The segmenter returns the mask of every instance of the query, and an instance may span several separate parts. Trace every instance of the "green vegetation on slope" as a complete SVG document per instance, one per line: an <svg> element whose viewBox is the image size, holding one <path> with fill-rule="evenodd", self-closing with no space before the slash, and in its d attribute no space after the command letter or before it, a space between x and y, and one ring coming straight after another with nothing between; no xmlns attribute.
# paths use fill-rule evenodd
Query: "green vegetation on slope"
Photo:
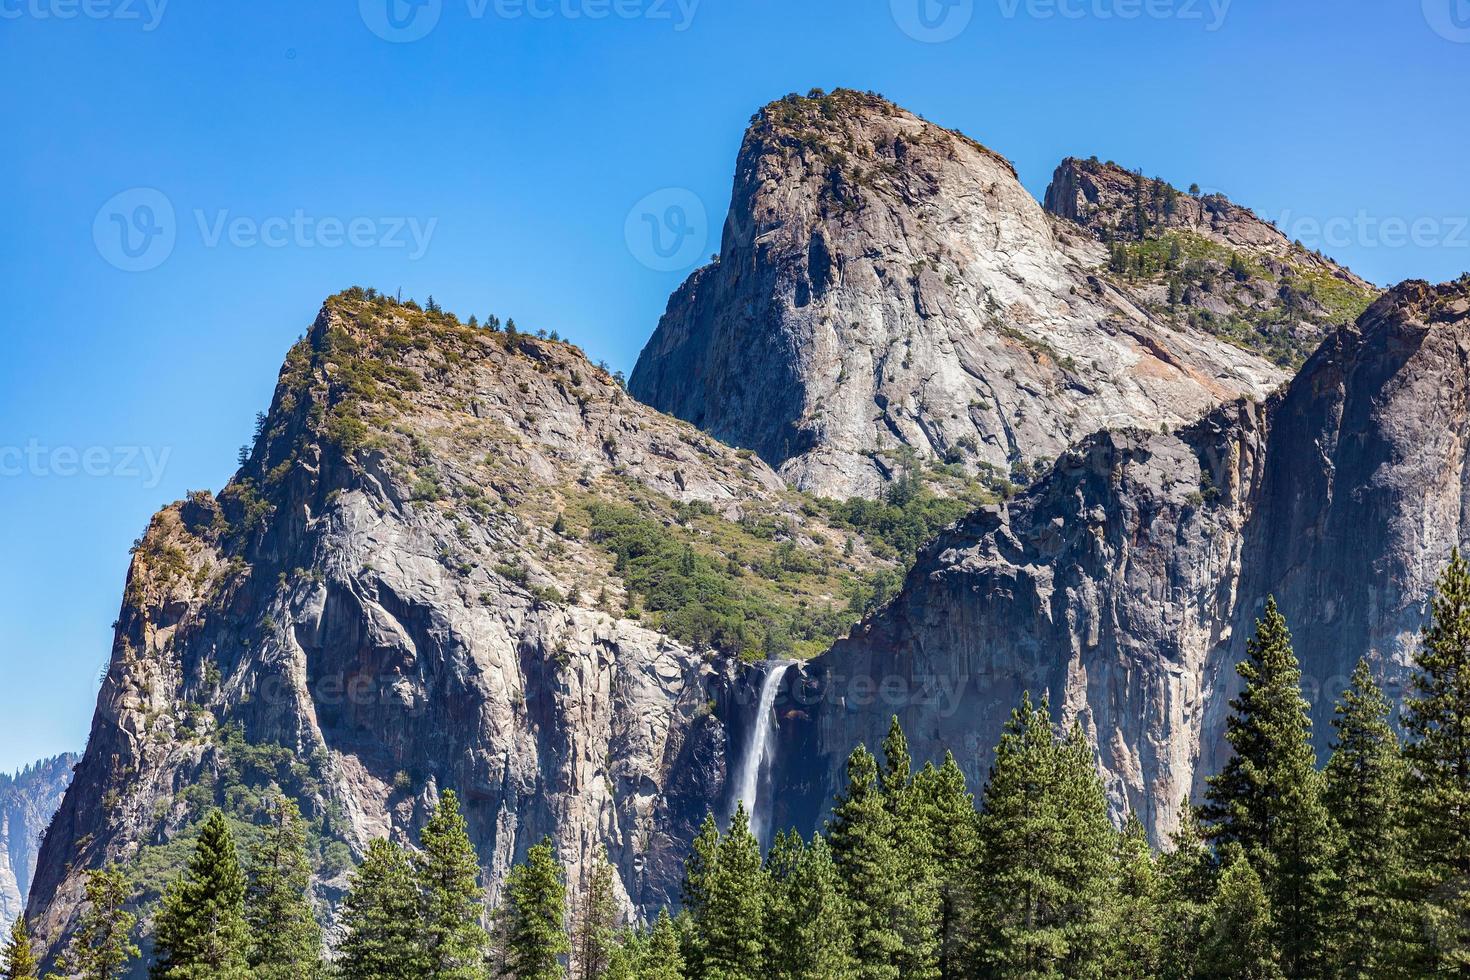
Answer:
<svg viewBox="0 0 1470 980"><path fill-rule="evenodd" d="M1319 343L1321 326L1354 322L1378 294L1335 276L1328 269L1303 262L1282 261L1269 268L1265 261L1188 231L1170 231L1133 241L1113 241L1109 270L1130 282L1164 285L1168 297L1154 312L1265 356L1282 367L1298 367ZM1209 305L1226 307L1228 312L1209 309Z"/></svg>

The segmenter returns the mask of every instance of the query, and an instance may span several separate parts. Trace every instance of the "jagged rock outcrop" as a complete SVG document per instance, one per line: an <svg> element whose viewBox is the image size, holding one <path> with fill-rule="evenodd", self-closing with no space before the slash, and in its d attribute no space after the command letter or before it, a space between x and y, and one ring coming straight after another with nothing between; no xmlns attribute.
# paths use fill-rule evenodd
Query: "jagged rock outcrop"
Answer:
<svg viewBox="0 0 1470 980"><path fill-rule="evenodd" d="M34 873L42 837L72 778L72 768L79 759L74 754L66 753L31 764L13 775L0 774L0 934L7 933L11 925L24 911L26 899Z"/></svg>
<svg viewBox="0 0 1470 980"><path fill-rule="evenodd" d="M1135 425L1154 429L1191 422L1215 405L1242 395L1263 397L1288 377L1280 367L1211 333L1161 316L1106 269L1109 251L1087 230L1052 216L1022 187L1008 161L965 136L924 121L876 96L841 90L828 96L782 99L756 114L738 156L732 200L717 261L695 272L675 294L630 379L630 392L650 405L692 422L724 441L753 449L798 487L828 496L874 495L898 469L892 454L905 448L979 472L1030 475L1031 467L1099 428Z"/></svg>
<svg viewBox="0 0 1470 980"><path fill-rule="evenodd" d="M741 713L734 662L690 637L726 628L713 612L625 582L635 558L614 556L606 539L632 526L640 550L668 547L710 585L724 575L743 582L740 599L788 590L791 619L836 604L872 557L860 543L846 550L760 460L637 403L569 344L471 328L450 317L354 290L332 299L288 358L249 460L218 498L199 492L157 514L135 551L111 658L86 753L42 851L30 907L39 939L53 954L77 912L85 870L116 861L135 869L144 906L163 884L145 876L165 860L141 861L219 804L243 821L271 782L297 797L312 824L322 898L339 896L350 857L379 835L409 840L442 788L457 789L493 895L509 866L545 834L552 837L575 885L584 862L605 845L625 903L642 908L675 902L686 846L699 820L723 795L728 738ZM786 573L778 585L757 579L744 565L792 553L822 560L820 574ZM769 623L743 623L739 639ZM774 598L766 617L784 614Z"/></svg>
<svg viewBox="0 0 1470 980"><path fill-rule="evenodd" d="M1278 228L1218 193L1183 193L1160 179L1147 179L1110 162L1069 158L1057 168L1043 200L1047 210L1084 228L1110 247L1109 272L1157 317L1178 327L1212 334L1264 354L1283 366L1296 368L1336 326L1356 319L1379 292L1375 287L1323 255L1287 238Z"/></svg>
<svg viewBox="0 0 1470 980"><path fill-rule="evenodd" d="M1326 341L1287 390L1264 403L1235 401L1171 435L1134 430L1096 435L1064 455L1049 475L1012 502L972 513L926 549L894 603L788 683L777 799L786 801L785 818L805 827L816 820L853 744L881 740L889 716L897 713L920 760L953 751L974 779L983 779L1001 727L1024 690L1047 695L1060 722L1080 724L1094 743L1114 809L1137 811L1158 840L1174 828L1178 803L1224 762L1223 724L1236 681L1233 670L1266 596L1275 595L1294 632L1321 754L1329 746L1331 709L1357 659L1368 656L1391 694L1402 695L1431 584L1454 546L1470 544L1470 469L1470 282L1469 278L1444 286L1404 283Z"/></svg>

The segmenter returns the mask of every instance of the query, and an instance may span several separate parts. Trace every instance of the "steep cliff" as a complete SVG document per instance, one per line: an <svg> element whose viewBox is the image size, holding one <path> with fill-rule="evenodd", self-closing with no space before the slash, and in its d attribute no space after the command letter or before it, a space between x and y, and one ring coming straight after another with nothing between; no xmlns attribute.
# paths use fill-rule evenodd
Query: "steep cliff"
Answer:
<svg viewBox="0 0 1470 980"><path fill-rule="evenodd" d="M737 158L732 200L717 261L695 272L672 297L630 380L630 392L654 407L692 422L728 443L752 448L796 486L827 496L874 495L895 475L894 452L905 448L979 472L1030 475L1034 466L1099 428L1137 425L1152 429L1191 422L1215 405L1242 395L1263 397L1288 377L1281 367L1212 333L1161 315L1120 277L1106 275L1109 251L1088 229L1050 215L1023 187L1008 161L963 135L934 125L873 95L841 90L808 98L792 96L767 106L754 117Z"/></svg>
<svg viewBox="0 0 1470 980"><path fill-rule="evenodd" d="M1453 546L1470 543L1470 485L1465 456L1470 430L1470 282L1403 284L1375 304L1355 325L1334 331L1286 391L1263 403L1236 401L1171 434L1133 430L1095 435L1064 455L1049 475L1012 502L974 512L927 547L894 603L789 681L784 697L783 764L777 778L787 821L814 823L853 743L877 744L892 713L903 719L917 757L937 758L951 749L974 778L983 778L1002 724L1024 689L1047 694L1060 721L1080 724L1099 749L1100 765L1116 811L1136 810L1159 839L1174 827L1177 804L1223 762L1223 726L1237 662L1266 595L1275 595L1293 629L1310 699L1319 753L1328 747L1332 707L1358 657L1368 656L1393 695L1401 695L1430 586Z"/></svg>
<svg viewBox="0 0 1470 980"><path fill-rule="evenodd" d="M24 910L25 902L35 870L42 837L72 778L72 768L79 759L74 754L66 753L30 765L13 775L0 774L0 933L6 932Z"/></svg>
<svg viewBox="0 0 1470 980"><path fill-rule="evenodd" d="M550 834L575 879L587 855L606 844L625 901L644 906L674 901L686 845L698 820L723 797L728 739L742 714L736 657L823 648L857 616L868 574L888 564L826 526L759 460L640 405L568 343L467 327L449 316L354 289L331 299L288 359L247 463L217 498L201 492L158 513L135 549L113 649L85 756L43 848L29 907L40 938L52 951L76 913L85 868L125 863L146 907L179 857L180 843L210 806L223 806L248 831L262 791L273 782L300 799L310 823L322 898L339 894L349 862L374 836L410 837L443 787L458 790L492 890L529 845Z"/></svg>

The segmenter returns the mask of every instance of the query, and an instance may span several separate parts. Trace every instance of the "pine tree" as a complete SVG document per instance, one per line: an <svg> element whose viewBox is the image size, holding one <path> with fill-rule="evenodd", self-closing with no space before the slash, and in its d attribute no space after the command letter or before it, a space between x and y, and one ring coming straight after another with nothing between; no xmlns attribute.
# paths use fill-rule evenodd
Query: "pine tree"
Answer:
<svg viewBox="0 0 1470 980"><path fill-rule="evenodd" d="M767 894L765 917L764 975L772 980L804 980L815 977L837 979L853 975L849 952L850 939L829 849L820 834L808 847L794 830L776 836L766 860Z"/></svg>
<svg viewBox="0 0 1470 980"><path fill-rule="evenodd" d="M614 944L618 908L614 886L614 870L607 860L604 852L600 852L588 862L582 877L573 941L575 960L574 976L582 980L596 980L607 973Z"/></svg>
<svg viewBox="0 0 1470 980"><path fill-rule="evenodd" d="M660 912L650 933L639 967L639 980L682 980L686 976L685 967L681 953L681 942L675 925L665 910Z"/></svg>
<svg viewBox="0 0 1470 980"><path fill-rule="evenodd" d="M419 980L427 971L420 938L420 899L409 857L402 847L380 838L370 842L366 857L352 876L350 889L343 906L342 923L346 935L338 952L338 973L342 980Z"/></svg>
<svg viewBox="0 0 1470 980"><path fill-rule="evenodd" d="M529 849L525 862L514 867L507 878L506 941L507 975L515 980L560 980L565 975L559 958L570 953L570 944L564 928L566 910L564 871L555 857L551 841L547 838Z"/></svg>
<svg viewBox="0 0 1470 980"><path fill-rule="evenodd" d="M155 921L155 961L149 972L153 980L194 980L206 976L213 980L248 980L250 974L247 958L250 948L250 936L244 913L245 881L234 839L225 816L216 809L206 818L194 850L184 871L166 891Z"/></svg>
<svg viewBox="0 0 1470 980"><path fill-rule="evenodd" d="M9 938L0 954L0 968L3 972L4 980L34 980L37 976L38 965L34 950L28 934L25 919L21 915L12 925Z"/></svg>
<svg viewBox="0 0 1470 980"><path fill-rule="evenodd" d="M1332 934L1327 944L1333 976L1349 980L1387 977L1399 968L1401 955L1397 945L1403 922L1403 911L1395 893L1400 886L1403 867L1400 794L1405 772L1397 740L1389 719L1391 707L1375 682L1366 659L1359 662L1335 712L1336 745L1325 771L1324 799L1341 838L1333 862L1338 889L1332 900Z"/></svg>
<svg viewBox="0 0 1470 980"><path fill-rule="evenodd" d="M965 950L969 943L969 927L972 916L972 878L979 847L975 801L966 784L965 776L951 753L947 753L941 766L926 765L915 778L915 790L922 808L938 870L938 899L936 931L938 973L942 980L954 980L964 975L966 969Z"/></svg>
<svg viewBox="0 0 1470 980"><path fill-rule="evenodd" d="M838 798L828 822L827 837L852 931L855 975L863 980L897 980L899 973L895 963L903 942L895 925L902 896L898 893L899 863L893 839L893 823L879 786L876 759L861 745L850 754L847 764L848 787Z"/></svg>
<svg viewBox="0 0 1470 980"><path fill-rule="evenodd" d="M984 794L980 823L981 854L976 883L975 955L989 973L1007 976L1092 976L1100 973L1105 959L1104 913L1111 903L1113 830L1107 818L1106 803L1089 746L1077 728L1062 742L1052 732L1046 701L1034 707L1028 693L1005 726Z"/></svg>
<svg viewBox="0 0 1470 980"><path fill-rule="evenodd" d="M1456 548L1437 583L1432 602L1430 623L1424 628L1411 689L1404 706L1403 723L1410 738L1403 751L1409 766L1409 850L1414 892L1419 900L1424 943L1417 966L1426 972L1470 977L1470 566Z"/></svg>
<svg viewBox="0 0 1470 980"><path fill-rule="evenodd" d="M651 929L643 932L628 929L610 951L605 980L684 980L693 974L686 973L681 950L681 939L678 928L665 910L661 910Z"/></svg>
<svg viewBox="0 0 1470 980"><path fill-rule="evenodd" d="M137 918L125 908L129 895L129 888L122 871L109 867L105 869L88 871L85 886L85 905L79 924L57 966L59 975L87 980L116 980L123 975L123 967L141 954L131 937Z"/></svg>
<svg viewBox="0 0 1470 980"><path fill-rule="evenodd" d="M1267 896L1260 878L1238 846L1230 849L1233 856L1222 875L1218 891L1209 908L1207 933L1201 953L1201 961L1197 975L1203 980L1281 980L1285 977L1278 960L1277 944L1272 937L1272 917Z"/></svg>
<svg viewBox="0 0 1470 980"><path fill-rule="evenodd" d="M247 876L245 908L251 939L248 961L255 980L308 980L320 974L322 959L322 934L310 904L311 871L306 852L306 840L297 804L283 795L276 795L266 803L269 821L260 843L252 849Z"/></svg>
<svg viewBox="0 0 1470 980"><path fill-rule="evenodd" d="M681 898L684 921L692 927L681 930L682 954L691 976L702 977L704 966L703 944L699 929L692 926L706 913L710 884L718 864L720 836L713 813L707 813L699 831L692 842L690 852L686 859Z"/></svg>
<svg viewBox="0 0 1470 980"><path fill-rule="evenodd" d="M1163 883L1142 823L1135 814L1130 813L1124 827L1116 837L1115 859L1118 870L1117 900L1109 911L1108 927L1111 940L1109 977L1115 980L1155 978L1162 973L1164 916L1163 901Z"/></svg>
<svg viewBox="0 0 1470 980"><path fill-rule="evenodd" d="M891 817L899 878L894 925L899 933L900 947L893 963L906 980L929 980L938 976L938 922L940 914L940 887L938 862L922 802L913 785L911 760L906 738L898 719L895 715L882 745L884 761L879 780L885 807Z"/></svg>
<svg viewBox="0 0 1470 980"><path fill-rule="evenodd" d="M738 804L728 832L721 841L716 865L708 883L705 906L695 920L701 939L703 976L709 980L756 980L764 976L761 960L764 924L765 886L759 843L750 832L743 804Z"/></svg>
<svg viewBox="0 0 1470 980"><path fill-rule="evenodd" d="M1171 836L1170 847L1158 858L1162 904L1165 911L1160 966L1160 975L1168 980L1190 980L1196 975L1206 923L1209 904L1214 894L1217 876L1213 857L1205 841L1196 810L1185 797L1179 809L1179 826Z"/></svg>
<svg viewBox="0 0 1470 980"><path fill-rule="evenodd" d="M412 858L422 902L422 940L429 970L434 976L451 980L473 980L481 975L489 938L482 924L484 913L479 882L479 864L454 792L446 789L420 835L420 850Z"/></svg>
<svg viewBox="0 0 1470 980"><path fill-rule="evenodd" d="M801 951L796 936L801 897L795 893L795 876L804 847L801 836L793 830L788 832L778 832L773 839L765 859L766 901L763 913L764 931L764 946L762 957L767 976L773 980L786 980L801 976Z"/></svg>
<svg viewBox="0 0 1470 980"><path fill-rule="evenodd" d="M1225 734L1235 753L1218 776L1209 778L1204 815L1217 847L1239 843L1267 891L1273 916L1273 936L1280 949L1282 967L1288 977L1312 976L1318 971L1325 944L1324 919L1330 888L1331 825L1321 799L1321 778L1316 769L1307 704L1300 691L1300 672L1287 627L1273 599L1267 600L1265 612L1247 646L1247 659L1236 667L1246 686L1232 702Z"/></svg>

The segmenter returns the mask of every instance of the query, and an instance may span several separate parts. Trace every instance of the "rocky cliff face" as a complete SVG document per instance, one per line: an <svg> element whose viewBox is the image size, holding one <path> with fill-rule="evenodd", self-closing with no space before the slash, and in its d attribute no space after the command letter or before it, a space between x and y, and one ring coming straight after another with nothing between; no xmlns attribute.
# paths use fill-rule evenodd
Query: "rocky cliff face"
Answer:
<svg viewBox="0 0 1470 980"><path fill-rule="evenodd" d="M35 870L42 837L72 778L72 768L78 760L77 756L67 753L32 764L14 775L0 774L0 933L7 932L14 921L24 912L25 902Z"/></svg>
<svg viewBox="0 0 1470 980"><path fill-rule="evenodd" d="M442 788L458 790L493 894L508 867L545 834L553 837L575 883L586 858L606 845L624 900L639 906L675 901L686 844L708 808L721 805L729 734L741 714L731 645L822 634L806 612L840 606L872 557L860 542L846 550L760 460L641 406L569 344L474 329L355 289L332 299L288 359L248 463L217 498L201 492L157 514L135 551L113 650L86 754L42 852L29 907L41 940L53 951L76 914L85 868L126 863L145 902L159 891L173 841L215 804L248 824L261 791L273 782L300 799L312 826L323 898L339 893L350 858L378 835L409 839ZM640 556L668 552L717 592L708 609L669 595ZM823 564L789 571L795 553ZM747 565L778 563L759 577Z"/></svg>
<svg viewBox="0 0 1470 980"><path fill-rule="evenodd" d="M926 548L898 600L788 684L779 782L788 820L814 823L853 743L877 744L892 713L903 719L918 759L953 750L974 779L983 779L1001 727L1023 690L1047 694L1060 721L1080 724L1098 748L1102 770L1115 811L1135 810L1160 840L1174 827L1177 804L1223 762L1223 726L1237 662L1266 596L1275 594L1293 630L1310 698L1319 753L1329 744L1331 709L1358 657L1368 656L1392 693L1401 694L1432 581L1454 546L1470 542L1465 444L1470 437L1470 279L1439 287L1411 282L1390 292L1353 325L1334 332L1286 391L1263 403L1238 400L1171 434L1133 430L1096 435L1062 456L1049 476L1008 504L977 511Z"/></svg>
<svg viewBox="0 0 1470 980"><path fill-rule="evenodd" d="M1162 315L1123 278L1107 273L1108 250L1089 229L1049 214L1024 190L1009 162L965 136L929 123L875 96L842 90L819 98L787 97L756 114L738 156L733 195L718 260L694 273L672 298L629 383L634 396L693 423L725 441L754 449L796 486L827 496L874 495L895 472L894 453L906 448L980 472L1031 474L1031 467L1099 428L1133 425L1154 429L1191 422L1215 405L1242 395L1263 397L1288 376L1280 367L1214 333Z"/></svg>

